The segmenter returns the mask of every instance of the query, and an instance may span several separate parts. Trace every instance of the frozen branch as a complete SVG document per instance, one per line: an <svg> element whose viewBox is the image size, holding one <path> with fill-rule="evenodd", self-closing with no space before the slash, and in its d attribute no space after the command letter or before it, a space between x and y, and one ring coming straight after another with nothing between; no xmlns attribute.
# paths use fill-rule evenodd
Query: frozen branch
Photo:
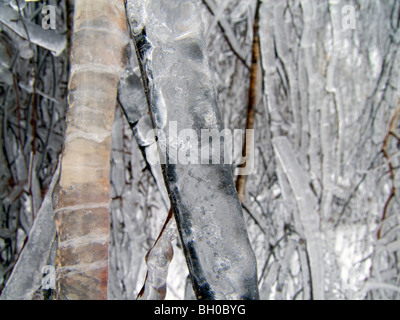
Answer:
<svg viewBox="0 0 400 320"><path fill-rule="evenodd" d="M154 245L147 254L146 257L147 272L144 286L138 296L138 300L162 300L165 298L167 285L166 281L168 273L168 268L173 256L172 240L176 237L176 228L174 225L172 209L170 211L163 227Z"/></svg>
<svg viewBox="0 0 400 320"><path fill-rule="evenodd" d="M390 175L391 182L392 184L390 193L385 203L381 219L382 222L386 219L389 205L394 198L396 194L395 176L392 163L390 160L390 156L388 152L388 146L391 135L391 133L395 131L395 125L396 121L399 116L400 112L400 99L398 105L390 122L389 131L385 137L382 149L385 158L388 162L388 164ZM377 233L377 239L380 240L381 236L382 227L380 227Z"/></svg>
<svg viewBox="0 0 400 320"><path fill-rule="evenodd" d="M319 226L319 218L317 210L317 201L310 188L309 183L310 179L305 170L301 167L293 150L289 142L286 137L278 137L273 139L274 149L279 162L288 179L296 199L297 203L307 249L310 263L312 287L312 293L313 299L319 300L324 299L324 268L322 256L321 240Z"/></svg>
<svg viewBox="0 0 400 320"><path fill-rule="evenodd" d="M120 79L118 89L118 99L125 116L133 132L135 138L141 150L145 161L150 170L160 192L166 209L169 210L170 205L167 192L164 183L161 170L159 163L154 163L153 157L158 157L156 143L154 135L149 135L152 131L153 128L150 115L148 113L148 109L144 89L139 75L137 75L133 69L134 65L129 65Z"/></svg>
<svg viewBox="0 0 400 320"><path fill-rule="evenodd" d="M218 23L218 24L223 32L228 44L233 52L236 56L243 64L247 69L252 68L248 64L244 53L240 45L237 40L233 31L227 20L217 15L218 9L213 0L203 0L203 2L212 15L213 14Z"/></svg>
<svg viewBox="0 0 400 320"><path fill-rule="evenodd" d="M35 219L26 243L15 265L12 273L1 295L1 299L8 300L31 300L35 292L41 285L42 273L42 269L46 264L56 232L53 216L53 206L52 202L53 190L58 182L60 170L60 166L58 166L54 174L49 188Z"/></svg>
<svg viewBox="0 0 400 320"><path fill-rule="evenodd" d="M199 10L195 2L190 0L164 1L140 0L142 1L127 1L127 12L141 70L148 103L154 125L156 129L164 177L182 241L194 289L198 299L258 299L256 264L255 257L249 241L240 203L234 185L230 166L223 164L203 164L181 163L174 157L180 146L189 146L196 141L174 141L174 130L170 125L175 122L177 131L191 129L199 133L203 129L223 130L220 112L217 106L215 91L206 53Z"/></svg>
<svg viewBox="0 0 400 320"><path fill-rule="evenodd" d="M17 12L5 5L0 3L0 22L7 27L17 34L22 38L28 40L34 44L39 46L52 52L56 56L60 55L66 47L67 40L65 36L61 34L56 33L55 31L50 29L46 30L40 26L33 23L19 16Z"/></svg>
<svg viewBox="0 0 400 320"><path fill-rule="evenodd" d="M259 16L260 0L257 3L254 20L253 33L252 56L250 75L249 97L248 99L246 123L246 130L253 130L254 128L255 115L259 101L260 101L262 82L262 77L260 55L259 26ZM236 187L240 201L243 203L245 199L245 189L247 178L247 174L239 174L236 180ZM247 137L243 145L243 153L248 160L250 157L249 153L254 152L254 145L248 142ZM243 164L247 166L247 163Z"/></svg>

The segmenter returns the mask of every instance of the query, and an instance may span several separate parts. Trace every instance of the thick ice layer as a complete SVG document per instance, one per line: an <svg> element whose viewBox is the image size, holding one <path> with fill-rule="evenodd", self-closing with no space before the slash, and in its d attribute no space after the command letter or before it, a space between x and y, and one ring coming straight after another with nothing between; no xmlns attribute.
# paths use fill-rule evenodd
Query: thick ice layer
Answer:
<svg viewBox="0 0 400 320"><path fill-rule="evenodd" d="M128 64L126 69L120 79L118 87L118 99L127 120L132 130L136 140L142 151L144 157L150 167L153 176L161 193L163 201L168 211L169 209L169 202L167 192L163 180L158 158L157 149L151 117L148 112L148 108L141 78L136 72L137 66L136 60Z"/></svg>
<svg viewBox="0 0 400 320"><path fill-rule="evenodd" d="M194 140L175 137L169 132L170 124L174 121L178 133L186 129L192 129L200 136L201 129L216 129L221 131L223 127L204 45L202 23L197 6L194 1L186 0L169 1L153 0L142 0L138 1L127 1L127 11L142 73L153 122L158 130L158 142L161 160L166 160L162 166L164 177L179 229L197 299L258 299L256 263L255 257L249 242L241 207L234 185L230 165L217 164L184 164L175 158L175 151L183 147L190 151L190 145Z"/></svg>

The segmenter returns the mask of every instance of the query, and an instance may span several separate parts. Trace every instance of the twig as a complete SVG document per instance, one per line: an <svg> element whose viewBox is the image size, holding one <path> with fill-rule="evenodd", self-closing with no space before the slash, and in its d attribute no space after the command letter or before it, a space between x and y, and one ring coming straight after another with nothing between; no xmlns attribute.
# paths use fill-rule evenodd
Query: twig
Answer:
<svg viewBox="0 0 400 320"><path fill-rule="evenodd" d="M337 220L335 223L334 228L335 230L338 226L345 212L351 201L364 181L371 169L373 169L375 165L375 163L378 158L380 153L378 152L375 156L371 162L369 166L356 185L354 186L353 190L344 203L342 207L342 209L338 216Z"/></svg>
<svg viewBox="0 0 400 320"><path fill-rule="evenodd" d="M257 104L258 90L258 84L260 80L259 74L260 62L260 52L259 29L259 10L261 1L257 1L253 29L252 59L250 78L249 99L247 108L246 129L254 129L255 108ZM243 204L245 197L245 188L247 177L247 175L239 174L236 181L236 187L240 200ZM254 152L254 150L250 150L251 145L247 144L247 139L245 139L242 154L245 154L245 158L249 156L250 152ZM246 166L246 161L245 163L241 166Z"/></svg>
<svg viewBox="0 0 400 320"><path fill-rule="evenodd" d="M286 239L286 237L291 235L292 231L290 230L289 230L283 234L282 237L277 240L275 244L271 245L270 243L269 247L270 251L268 256L264 264L260 275L258 280L258 284L260 284L265 274L269 261L271 257L274 253L274 250L279 246L282 241Z"/></svg>
<svg viewBox="0 0 400 320"><path fill-rule="evenodd" d="M14 10L6 6L7 5L0 4L0 23L6 26L21 37L27 40L27 30L29 31L29 35L31 36L30 40L32 43L50 51L57 56L62 53L66 46L66 40L64 35L56 33L52 30L45 30L41 27L29 21L23 17L18 15Z"/></svg>
<svg viewBox="0 0 400 320"><path fill-rule="evenodd" d="M242 205L243 209L246 211L253 220L255 223L259 228L262 232L264 234L266 234L266 232L264 228L263 228L261 224L258 220L252 213L248 207L243 204Z"/></svg>
<svg viewBox="0 0 400 320"><path fill-rule="evenodd" d="M163 234L165 230L169 224L173 216L173 211L171 206L168 214L164 224L153 246L146 255L145 260L148 267L148 271L147 271L144 284L137 297L138 300L142 298L145 299L149 299L150 298L160 300L164 300L166 293L166 278L164 279L164 283L160 286L153 286L156 284L151 282L153 281L148 281L149 277L149 274L156 272L160 277L160 270L162 275L167 276L168 266L172 258L173 253L171 243L171 237ZM160 252L156 252L153 257L152 252L157 251L157 249L161 251L161 255L165 254L168 261L167 265L158 266L159 269L154 268L154 263L159 259ZM163 243L157 248L158 243L163 236L164 238ZM149 259L153 260L151 266ZM156 285L159 285L158 281Z"/></svg>
<svg viewBox="0 0 400 320"><path fill-rule="evenodd" d="M392 181L392 185L390 193L385 203L382 214L381 221L382 223L386 219L388 208L390 203L395 196L396 192L395 180L395 176L393 168L388 151L388 146L390 138L394 133L395 120L399 114L400 110L400 98L398 104L398 105L390 122L389 130L383 142L382 151L388 163L390 174L390 180ZM377 237L378 241L381 238L382 224L377 233Z"/></svg>
<svg viewBox="0 0 400 320"><path fill-rule="evenodd" d="M230 48L235 55L243 64L249 71L251 68L247 63L247 62L244 56L231 28L229 24L226 20L216 17L217 20L218 18L218 24L224 34L224 36ZM212 1L208 0L203 0L203 2L206 7L212 15L216 16L216 14L217 9L215 5Z"/></svg>
<svg viewBox="0 0 400 320"><path fill-rule="evenodd" d="M35 61L33 61L33 72L32 95L32 99L31 104L32 108L31 113L31 118L29 122L32 128L31 137L32 137L31 146L30 160L29 164L28 177L29 184L28 185L28 189L31 200L32 221L34 220L35 212L34 196L33 194L32 185L34 157L36 153L36 97L37 75L37 66ZM17 0L18 10L19 17L26 35L26 39L28 40L31 50L35 52L34 44L31 40L31 37L27 27L27 22L24 20L19 3L19 0Z"/></svg>

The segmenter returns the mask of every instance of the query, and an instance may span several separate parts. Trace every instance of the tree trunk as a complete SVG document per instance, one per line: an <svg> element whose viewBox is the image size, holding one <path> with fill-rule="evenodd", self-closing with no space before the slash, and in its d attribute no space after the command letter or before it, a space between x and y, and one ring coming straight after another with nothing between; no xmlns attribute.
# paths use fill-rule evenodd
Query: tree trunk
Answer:
<svg viewBox="0 0 400 320"><path fill-rule="evenodd" d="M57 294L59 299L107 299L109 233L110 175L110 161L111 129L114 116L119 76L124 66L124 48L127 42L124 4L122 0L106 1L77 0L75 4L71 75L69 85L69 106L65 144L62 156L62 168L57 199L57 207L55 217L59 242L56 262L57 272Z"/></svg>

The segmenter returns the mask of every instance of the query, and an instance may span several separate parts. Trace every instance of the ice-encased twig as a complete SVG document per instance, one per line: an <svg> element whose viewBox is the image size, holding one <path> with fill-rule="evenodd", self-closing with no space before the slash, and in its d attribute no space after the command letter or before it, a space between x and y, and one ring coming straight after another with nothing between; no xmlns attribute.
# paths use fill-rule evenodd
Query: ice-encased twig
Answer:
<svg viewBox="0 0 400 320"><path fill-rule="evenodd" d="M171 243L176 236L176 230L172 218L173 214L171 209L165 223L154 245L149 251L146 256L147 271L144 285L138 296L138 300L161 300L165 299L166 293L168 269L173 256L173 248Z"/></svg>
<svg viewBox="0 0 400 320"><path fill-rule="evenodd" d="M223 16L224 15L215 14L220 10L215 3L211 0L202 0L208 9L211 13L211 14L215 16L216 22L220 26L229 45L240 61L244 64L246 68L251 69L247 61L245 52L242 49L240 45L237 40L232 28L228 22ZM223 5L221 5L221 6L223 10Z"/></svg>
<svg viewBox="0 0 400 320"><path fill-rule="evenodd" d="M53 211L52 196L54 188L58 181L60 172L60 166L58 166L54 174L47 193L43 201L29 234L28 239L14 267L12 274L8 280L0 298L2 300L31 300L36 290L40 287L42 277L41 275L42 269L45 265L51 251L52 243L56 234L56 229L53 217Z"/></svg>
<svg viewBox="0 0 400 320"><path fill-rule="evenodd" d="M32 43L50 51L56 56L60 55L66 47L67 41L66 37L64 35L56 33L54 30L45 30L40 26L33 23L23 18L21 18L17 12L3 4L0 4L0 22L9 28L21 37L32 42Z"/></svg>
<svg viewBox="0 0 400 320"><path fill-rule="evenodd" d="M249 241L240 203L234 186L230 165L220 164L184 164L174 159L174 153L183 145L187 146L188 141L177 141L169 143L173 136L169 131L168 124L175 121L177 133L184 129L193 129L200 135L201 129L215 129L221 132L223 125L218 107L211 74L206 56L203 36L202 23L196 3L190 0L167 1L157 0L126 1L127 14L136 48L153 123L158 132L157 138L164 177L183 245L195 293L198 299L258 299L256 260Z"/></svg>
<svg viewBox="0 0 400 320"><path fill-rule="evenodd" d="M133 132L136 141L149 168L160 193L165 206L169 212L167 219L154 245L148 252L146 256L146 261L147 271L144 285L137 298L139 300L161 300L165 299L167 288L166 282L169 266L173 256L172 240L176 237L177 233L176 226L172 217L172 212L169 208L170 206L167 192L164 183L160 166L156 163L152 163L149 159L153 154L153 149L156 145L155 138L147 133L152 130L151 116L148 113L148 109L145 95L140 77L137 73L138 66L132 58L127 65L124 74L121 76L118 88L118 100L126 118Z"/></svg>
<svg viewBox="0 0 400 320"><path fill-rule="evenodd" d="M291 145L285 136L273 138L273 144L276 155L279 162L282 167L284 172L287 177L295 196L298 207L303 236L305 238L310 267L311 277L312 295L313 299L320 300L324 299L324 263L322 258L321 241L319 225L320 223L317 208L317 199L312 193L309 183L310 180L305 170L300 165Z"/></svg>
<svg viewBox="0 0 400 320"><path fill-rule="evenodd" d="M120 79L118 87L118 100L126 118L133 132L136 141L148 166L160 192L162 199L168 212L170 206L167 192L164 183L160 166L158 164L151 162L151 158L157 151L154 135L147 134L153 129L150 115L148 113L148 108L145 95L139 73L137 62L131 59Z"/></svg>

